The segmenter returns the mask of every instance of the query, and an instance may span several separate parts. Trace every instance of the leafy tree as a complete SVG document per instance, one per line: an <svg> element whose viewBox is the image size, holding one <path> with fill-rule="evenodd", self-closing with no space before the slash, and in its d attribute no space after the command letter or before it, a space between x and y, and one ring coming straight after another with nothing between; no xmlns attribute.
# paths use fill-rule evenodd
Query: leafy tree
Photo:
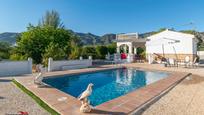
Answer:
<svg viewBox="0 0 204 115"><path fill-rule="evenodd" d="M12 53L12 55L10 55L10 60L26 60L28 56L18 53Z"/></svg>
<svg viewBox="0 0 204 115"><path fill-rule="evenodd" d="M46 65L47 65L48 59L50 57L51 57L56 60L62 59L66 59L66 54L64 50L62 49L64 48L60 48L60 45L52 42L50 42L50 43L46 49L45 48L45 53L43 55L43 64Z"/></svg>
<svg viewBox="0 0 204 115"><path fill-rule="evenodd" d="M96 50L94 46L86 46L82 48L82 50L81 54L83 57L84 58L88 58L88 56L92 56L94 60L95 58L96 60L97 56Z"/></svg>
<svg viewBox="0 0 204 115"><path fill-rule="evenodd" d="M141 55L144 51L145 53L145 49L140 47L138 47L137 50L137 55Z"/></svg>
<svg viewBox="0 0 204 115"><path fill-rule="evenodd" d="M10 50L11 45L9 43L5 42L0 42L0 51L3 52L8 52L9 48Z"/></svg>
<svg viewBox="0 0 204 115"><path fill-rule="evenodd" d="M94 60L95 59L105 59L105 55L109 53L108 52L111 54L114 54L116 51L116 44L114 43L112 44L104 46L106 45L89 46L86 46L82 48L82 50L81 54L84 58L88 58L88 56L92 56Z"/></svg>
<svg viewBox="0 0 204 115"><path fill-rule="evenodd" d="M64 28L64 25L61 21L59 13L57 11L51 10L53 11L47 11L45 15L42 19L43 20L39 21L39 26L42 27L48 26L56 28Z"/></svg>
<svg viewBox="0 0 204 115"><path fill-rule="evenodd" d="M71 52L70 50L69 60L70 59L79 59L81 53L81 49L77 41L79 40L77 39L73 39L75 40L71 40L70 47Z"/></svg>
<svg viewBox="0 0 204 115"><path fill-rule="evenodd" d="M96 45L97 58L104 59L105 59L105 55L108 54L108 48L107 47L102 45L98 45L97 47Z"/></svg>
<svg viewBox="0 0 204 115"><path fill-rule="evenodd" d="M54 50L50 45L52 44L54 48L56 48L59 50L61 50L67 54L66 56L68 57L69 51L69 47L70 47L69 43L70 39L72 39L71 33L67 30L59 28L56 29L52 27L41 27L37 26L37 27L30 28L27 32L23 32L20 37L20 39L17 43L18 45L16 48L17 54L23 55L25 57L32 57L34 61L34 63L41 63L42 61L42 57L49 56L53 53L52 57L56 57L55 56L56 55L58 55L58 52L54 52L53 50ZM51 51L51 53L48 53L48 51ZM46 53L46 55L43 54Z"/></svg>
<svg viewBox="0 0 204 115"><path fill-rule="evenodd" d="M6 42L0 42L0 60L3 59L8 59L10 55L11 46L12 45Z"/></svg>
<svg viewBox="0 0 204 115"><path fill-rule="evenodd" d="M112 54L116 53L117 46L116 43L112 43L112 44L107 45L108 51L111 55Z"/></svg>
<svg viewBox="0 0 204 115"><path fill-rule="evenodd" d="M18 38L17 41L17 46L14 51L15 52L11 57L11 59L24 59L29 57L33 57L34 63L42 63L42 60L46 65L45 61L50 57L54 59L63 59L68 58L70 53L71 53L70 46L70 41L73 40L77 39L75 35L74 35L68 30L64 29L60 20L59 14L55 11L50 11L52 12L47 12L38 26L34 26L31 24L27 27L27 31L22 33Z"/></svg>
<svg viewBox="0 0 204 115"><path fill-rule="evenodd" d="M147 57L146 56L146 52L145 48L138 47L137 50L137 55L141 56L143 58Z"/></svg>

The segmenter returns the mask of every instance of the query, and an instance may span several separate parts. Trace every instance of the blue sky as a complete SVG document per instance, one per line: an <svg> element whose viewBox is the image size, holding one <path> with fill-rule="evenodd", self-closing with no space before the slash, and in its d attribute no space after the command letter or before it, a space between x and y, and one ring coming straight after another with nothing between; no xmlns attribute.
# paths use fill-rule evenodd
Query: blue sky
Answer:
<svg viewBox="0 0 204 115"><path fill-rule="evenodd" d="M26 30L28 23L37 24L38 21L47 10L51 10L53 9L59 12L62 20L67 28L71 29L78 32L90 32L94 34L101 35L108 33L115 33L138 32L140 33L157 30L162 27L173 28L177 30L190 29L194 28L199 31L204 31L204 0L0 0L0 33L5 32L21 32ZM190 22L194 22L194 26L190 25L185 25Z"/></svg>

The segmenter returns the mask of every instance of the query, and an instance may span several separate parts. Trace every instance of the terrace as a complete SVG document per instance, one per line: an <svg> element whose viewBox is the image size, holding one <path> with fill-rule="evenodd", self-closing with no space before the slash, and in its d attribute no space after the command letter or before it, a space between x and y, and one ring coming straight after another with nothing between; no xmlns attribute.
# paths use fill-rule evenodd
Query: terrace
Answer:
<svg viewBox="0 0 204 115"><path fill-rule="evenodd" d="M168 77L164 79L132 92L102 104L95 107L90 114L131 114L136 113L147 114L156 113L158 114L162 112L166 113L171 112L176 112L175 110L171 110L165 108L166 111L160 111L154 108L158 107L162 110L164 102L175 97L179 97L181 94L179 93L180 91L187 94L192 94L190 95L182 95L183 98L175 98L173 102L168 102L168 106L175 106L175 104L171 105L173 103L184 103L176 106L184 110L187 108L184 104L189 104L187 109L191 110L190 106L194 104L191 112L194 112L196 106L200 106L201 103L197 104L193 102L203 97L202 92L196 93L196 100L192 93L195 91L192 91L199 88L201 90L203 85L202 81L203 81L201 76L204 75L202 68L193 69L181 68L166 68L160 65L156 64L150 66L147 64L131 63L133 64L123 64L123 66L128 67L133 67L138 69L156 71L163 71L171 73ZM34 78L31 74L26 77L25 76L15 78L15 80L38 97L49 106L56 111L61 114L65 114L68 112L74 114L83 114L79 112L80 102L75 98L67 94L56 89L51 87L47 88L37 88L33 83ZM116 68L117 66L108 65L104 66L100 66L92 68L64 71L50 72L45 74L46 77L49 77L57 75L73 74L91 72L103 70ZM185 79L186 76L188 76L188 73L193 73L190 80ZM193 100L190 102L184 102L184 98L187 98ZM182 85L184 84L193 84L191 85Z"/></svg>

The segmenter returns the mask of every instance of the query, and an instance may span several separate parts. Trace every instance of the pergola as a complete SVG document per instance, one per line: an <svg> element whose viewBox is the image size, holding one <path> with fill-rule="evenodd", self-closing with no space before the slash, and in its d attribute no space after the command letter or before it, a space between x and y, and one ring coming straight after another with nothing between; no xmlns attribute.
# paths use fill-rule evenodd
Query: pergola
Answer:
<svg viewBox="0 0 204 115"><path fill-rule="evenodd" d="M134 58L132 57L137 54L137 48L145 48L146 39L142 38L139 38L138 34L136 33L128 33L126 34L118 34L116 39L117 45L117 52L118 54L122 53L126 53L128 56L128 58ZM129 59L131 60L133 59Z"/></svg>
<svg viewBox="0 0 204 115"><path fill-rule="evenodd" d="M129 33L127 34L118 34L117 37L116 41L117 43L117 53L122 53L121 50L123 50L123 53L130 54L137 54L137 48L142 47L140 48L145 48L145 45L146 39L142 38L139 38L137 33Z"/></svg>

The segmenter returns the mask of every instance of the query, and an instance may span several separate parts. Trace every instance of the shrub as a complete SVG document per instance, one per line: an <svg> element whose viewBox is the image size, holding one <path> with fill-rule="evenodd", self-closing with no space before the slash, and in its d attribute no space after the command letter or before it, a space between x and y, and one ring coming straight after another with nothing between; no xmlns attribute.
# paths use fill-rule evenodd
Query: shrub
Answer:
<svg viewBox="0 0 204 115"><path fill-rule="evenodd" d="M102 45L100 45L96 46L97 57L96 55L96 57L100 59L105 59L105 55L108 54L108 48L107 47Z"/></svg>
<svg viewBox="0 0 204 115"><path fill-rule="evenodd" d="M12 45L6 42L0 42L0 59L9 59L11 48L12 50L11 46Z"/></svg>
<svg viewBox="0 0 204 115"><path fill-rule="evenodd" d="M94 58L92 59L97 59L98 58L96 50L94 46L86 46L82 48L81 56L83 56L83 58L88 58L88 56L92 56Z"/></svg>
<svg viewBox="0 0 204 115"><path fill-rule="evenodd" d="M43 57L43 64L47 66L48 62L48 58L51 57L55 60L64 59L66 58L66 54L64 50L61 48L60 48L59 44L54 44L52 41L45 50L45 52L42 57Z"/></svg>
<svg viewBox="0 0 204 115"><path fill-rule="evenodd" d="M111 54L117 53L116 52L117 47L116 43L112 43L112 44L107 45L108 52Z"/></svg>

